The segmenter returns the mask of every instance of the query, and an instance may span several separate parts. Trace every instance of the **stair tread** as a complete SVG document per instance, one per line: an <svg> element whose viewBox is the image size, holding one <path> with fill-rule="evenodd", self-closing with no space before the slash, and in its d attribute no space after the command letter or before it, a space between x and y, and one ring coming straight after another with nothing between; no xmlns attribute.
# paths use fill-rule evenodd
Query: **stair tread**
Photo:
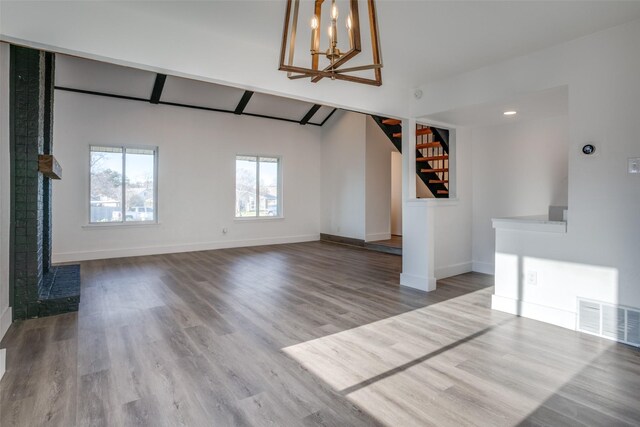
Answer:
<svg viewBox="0 0 640 427"><path fill-rule="evenodd" d="M425 173L442 172L448 172L449 169L447 168L438 168L434 169L421 169L421 172Z"/></svg>
<svg viewBox="0 0 640 427"><path fill-rule="evenodd" d="M397 125L401 124L401 120L388 118L382 120L382 123L386 125Z"/></svg>
<svg viewBox="0 0 640 427"><path fill-rule="evenodd" d="M437 194L449 194L448 190L437 190Z"/></svg>
<svg viewBox="0 0 640 427"><path fill-rule="evenodd" d="M427 161L448 160L448 155L441 155L437 156L433 156L421 157L416 158L416 161L420 162Z"/></svg>
<svg viewBox="0 0 640 427"><path fill-rule="evenodd" d="M416 132L416 136L418 136L430 134L432 133L432 130L429 128L424 128L422 129L417 129ZM402 136L402 132L396 132L398 133L394 133L393 136L395 138L399 138Z"/></svg>
<svg viewBox="0 0 640 427"><path fill-rule="evenodd" d="M429 183L432 184L444 184L449 183L449 180L429 180Z"/></svg>
<svg viewBox="0 0 640 427"><path fill-rule="evenodd" d="M430 142L432 143L427 143L417 144L416 147L417 149L434 148L440 148L441 146L440 142Z"/></svg>

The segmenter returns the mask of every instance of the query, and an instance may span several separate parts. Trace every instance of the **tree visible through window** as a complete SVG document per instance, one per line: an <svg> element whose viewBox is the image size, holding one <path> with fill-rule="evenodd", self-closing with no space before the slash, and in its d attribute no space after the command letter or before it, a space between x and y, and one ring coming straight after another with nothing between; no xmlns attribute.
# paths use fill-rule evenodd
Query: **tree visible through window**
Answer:
<svg viewBox="0 0 640 427"><path fill-rule="evenodd" d="M236 217L274 217L281 216L280 191L280 159L276 157L248 156L241 155L236 157Z"/></svg>
<svg viewBox="0 0 640 427"><path fill-rule="evenodd" d="M90 223L152 222L156 221L156 161L157 149L150 148L91 146L90 150L91 154L90 165Z"/></svg>

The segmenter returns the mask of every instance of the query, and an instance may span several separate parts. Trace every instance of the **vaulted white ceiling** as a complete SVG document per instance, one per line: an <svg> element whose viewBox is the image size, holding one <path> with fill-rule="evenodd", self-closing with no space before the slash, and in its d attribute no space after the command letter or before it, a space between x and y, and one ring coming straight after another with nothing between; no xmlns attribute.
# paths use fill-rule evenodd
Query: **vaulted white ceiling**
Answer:
<svg viewBox="0 0 640 427"><path fill-rule="evenodd" d="M426 1L378 0L376 4L383 52L385 82L393 85L415 87L433 80L468 71L512 57L522 55L623 23L640 18L640 1ZM123 8L166 19L190 23L204 32L215 33L223 44L228 40L241 40L260 49L279 49L284 11L284 1L234 1L205 2L163 1L154 3L153 8L144 2L127 3ZM361 10L366 10L366 3L362 2Z"/></svg>
<svg viewBox="0 0 640 427"><path fill-rule="evenodd" d="M377 4L383 59L383 86L379 88L327 80L314 85L305 80L290 81L277 69L285 1L143 1L104 2L84 1L4 1L0 2L0 36L5 40L161 71L326 104L372 112L403 115L408 113L407 101L412 89L420 85L534 51L640 18L640 1L407 1L377 0Z"/></svg>
<svg viewBox="0 0 640 427"><path fill-rule="evenodd" d="M114 96L126 97L141 101L150 102L157 74L149 71L70 56L62 54L56 54L55 86L60 90L70 90L83 92L87 96ZM212 83L172 76L168 76L165 80L159 101L160 103L189 108L200 108L223 111L229 113L235 111L245 93L243 89ZM313 103L255 92L243 109L243 114L255 115L275 119L281 119L293 122L300 122L314 107ZM309 124L321 125L335 109L327 106L318 107L308 121Z"/></svg>

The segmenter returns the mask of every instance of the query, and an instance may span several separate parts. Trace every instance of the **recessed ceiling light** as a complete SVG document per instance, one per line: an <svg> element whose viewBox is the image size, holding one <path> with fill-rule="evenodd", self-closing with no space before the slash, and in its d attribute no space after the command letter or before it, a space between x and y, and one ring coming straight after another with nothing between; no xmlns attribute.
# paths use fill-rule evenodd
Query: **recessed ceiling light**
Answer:
<svg viewBox="0 0 640 427"><path fill-rule="evenodd" d="M517 113L516 111L510 110L511 111L506 111L503 113L505 116L509 116L516 115Z"/></svg>

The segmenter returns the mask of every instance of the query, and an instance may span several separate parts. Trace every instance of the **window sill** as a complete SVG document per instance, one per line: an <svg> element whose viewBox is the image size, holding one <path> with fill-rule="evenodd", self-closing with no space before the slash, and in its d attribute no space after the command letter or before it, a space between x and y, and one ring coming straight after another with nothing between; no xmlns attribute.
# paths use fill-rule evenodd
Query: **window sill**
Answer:
<svg viewBox="0 0 640 427"><path fill-rule="evenodd" d="M421 199L415 198L417 199L411 199L407 200L407 206L411 207L414 206L426 206L430 207L449 206L457 205L459 202L458 198L441 199L435 198L419 198Z"/></svg>
<svg viewBox="0 0 640 427"><path fill-rule="evenodd" d="M283 216L275 216L273 217L236 217L235 216L234 221L243 222L251 222L274 221L283 220L286 218Z"/></svg>
<svg viewBox="0 0 640 427"><path fill-rule="evenodd" d="M141 228L161 226L161 222L131 222L129 223L95 223L83 225L82 224L81 228L91 230L103 229L122 228Z"/></svg>

